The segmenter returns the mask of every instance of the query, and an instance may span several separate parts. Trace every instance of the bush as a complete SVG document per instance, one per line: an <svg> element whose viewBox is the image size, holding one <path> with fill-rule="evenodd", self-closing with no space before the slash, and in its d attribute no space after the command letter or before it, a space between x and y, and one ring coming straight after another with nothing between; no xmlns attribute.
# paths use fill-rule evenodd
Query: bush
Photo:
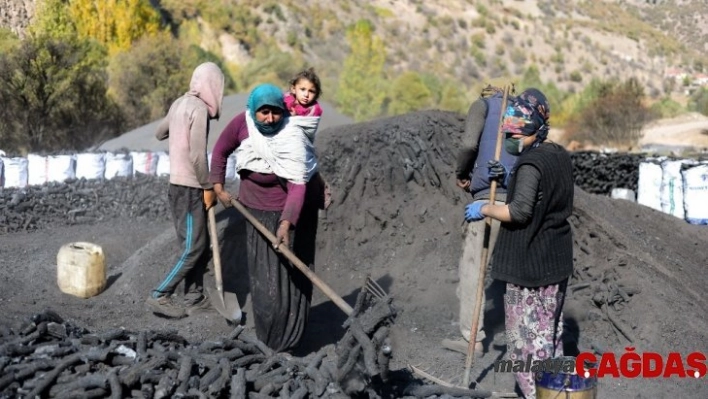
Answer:
<svg viewBox="0 0 708 399"><path fill-rule="evenodd" d="M708 115L708 89L702 88L698 90L690 97L688 106L689 110L700 113L704 115Z"/></svg>
<svg viewBox="0 0 708 399"><path fill-rule="evenodd" d="M81 150L96 143L114 136L120 131L121 121L118 108L106 95L106 75L102 64L88 56L97 50L93 43L77 39L61 40L41 36L27 39L13 51L0 55L0 106L0 140L5 150L20 153L48 151Z"/></svg>
<svg viewBox="0 0 708 399"><path fill-rule="evenodd" d="M664 97L659 101L653 104L650 109L653 113L659 117L664 118L671 118L679 115L685 111L684 107L677 102L668 97Z"/></svg>
<svg viewBox="0 0 708 399"><path fill-rule="evenodd" d="M431 92L427 87L420 75L415 72L410 71L404 73L395 79L392 84L389 100L388 115L397 115L424 109L432 104L433 96Z"/></svg>
<svg viewBox="0 0 708 399"><path fill-rule="evenodd" d="M596 144L616 146L635 146L641 135L641 129L652 119L652 112L642 104L645 96L643 89L635 78L631 78L623 83L607 82L600 84L597 89L598 97L580 112L572 121L573 129L572 135L581 140L588 140Z"/></svg>

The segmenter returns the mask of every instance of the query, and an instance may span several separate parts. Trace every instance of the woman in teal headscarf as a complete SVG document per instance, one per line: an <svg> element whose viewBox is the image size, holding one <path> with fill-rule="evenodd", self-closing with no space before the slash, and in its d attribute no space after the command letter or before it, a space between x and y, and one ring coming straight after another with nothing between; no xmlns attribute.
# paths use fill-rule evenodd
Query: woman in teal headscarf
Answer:
<svg viewBox="0 0 708 399"><path fill-rule="evenodd" d="M274 85L266 84L257 87L250 93L246 111L237 115L222 132L212 152L210 180L218 197L227 207L232 197L224 188L226 160L236 150L236 166L241 180L238 199L262 224L275 233L280 245L287 245L307 265L314 267L314 245L317 223L317 209L306 197L306 192L322 192L322 187L313 187L321 180L316 177L316 166L307 165L306 155L312 150L312 144L302 128L290 123L283 100L283 92ZM300 341L308 318L313 284L295 268L251 225L247 223L247 257L257 337L277 352L294 348Z"/></svg>

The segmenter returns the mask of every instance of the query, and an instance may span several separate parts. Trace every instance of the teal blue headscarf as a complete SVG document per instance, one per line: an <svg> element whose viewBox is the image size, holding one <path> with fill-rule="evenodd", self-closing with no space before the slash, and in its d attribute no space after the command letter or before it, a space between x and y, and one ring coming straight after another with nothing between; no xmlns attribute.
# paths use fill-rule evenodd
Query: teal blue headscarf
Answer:
<svg viewBox="0 0 708 399"><path fill-rule="evenodd" d="M286 109L283 98L283 93L277 86L270 84L261 84L252 90L248 99L247 105L248 111L258 130L263 134L273 134L277 132L281 129L285 122L286 117L285 112ZM264 123L257 121L255 114L258 109L265 105L281 108L283 111L283 117L277 122L273 124Z"/></svg>

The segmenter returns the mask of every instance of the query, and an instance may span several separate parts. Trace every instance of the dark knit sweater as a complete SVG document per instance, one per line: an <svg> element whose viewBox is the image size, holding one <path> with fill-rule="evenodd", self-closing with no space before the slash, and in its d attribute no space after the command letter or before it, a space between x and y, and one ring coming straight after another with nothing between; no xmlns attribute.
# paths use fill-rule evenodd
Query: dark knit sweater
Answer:
<svg viewBox="0 0 708 399"><path fill-rule="evenodd" d="M522 154L518 159L515 170L524 165L530 165L538 169L541 175L539 190L544 193L535 205L531 220L524 224L502 223L491 261L493 278L526 287L537 287L557 283L569 277L573 270L573 247L571 227L567 220L572 212L574 190L572 162L568 153L561 147L555 144L545 143ZM513 173L508 192L507 203L513 200L517 174Z"/></svg>

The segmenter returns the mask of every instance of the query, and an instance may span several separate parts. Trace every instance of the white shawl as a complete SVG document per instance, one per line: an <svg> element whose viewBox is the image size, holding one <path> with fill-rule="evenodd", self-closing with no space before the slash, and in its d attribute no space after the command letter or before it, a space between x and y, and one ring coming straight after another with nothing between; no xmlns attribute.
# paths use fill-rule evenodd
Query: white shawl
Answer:
<svg viewBox="0 0 708 399"><path fill-rule="evenodd" d="M236 167L237 171L245 169L255 172L267 174L273 174L297 184L303 184L309 181L318 168L314 145L315 134L321 117L299 116L287 116L284 127L274 135L264 135L257 128L249 112L245 112L249 137L241 142L240 146L236 150Z"/></svg>

